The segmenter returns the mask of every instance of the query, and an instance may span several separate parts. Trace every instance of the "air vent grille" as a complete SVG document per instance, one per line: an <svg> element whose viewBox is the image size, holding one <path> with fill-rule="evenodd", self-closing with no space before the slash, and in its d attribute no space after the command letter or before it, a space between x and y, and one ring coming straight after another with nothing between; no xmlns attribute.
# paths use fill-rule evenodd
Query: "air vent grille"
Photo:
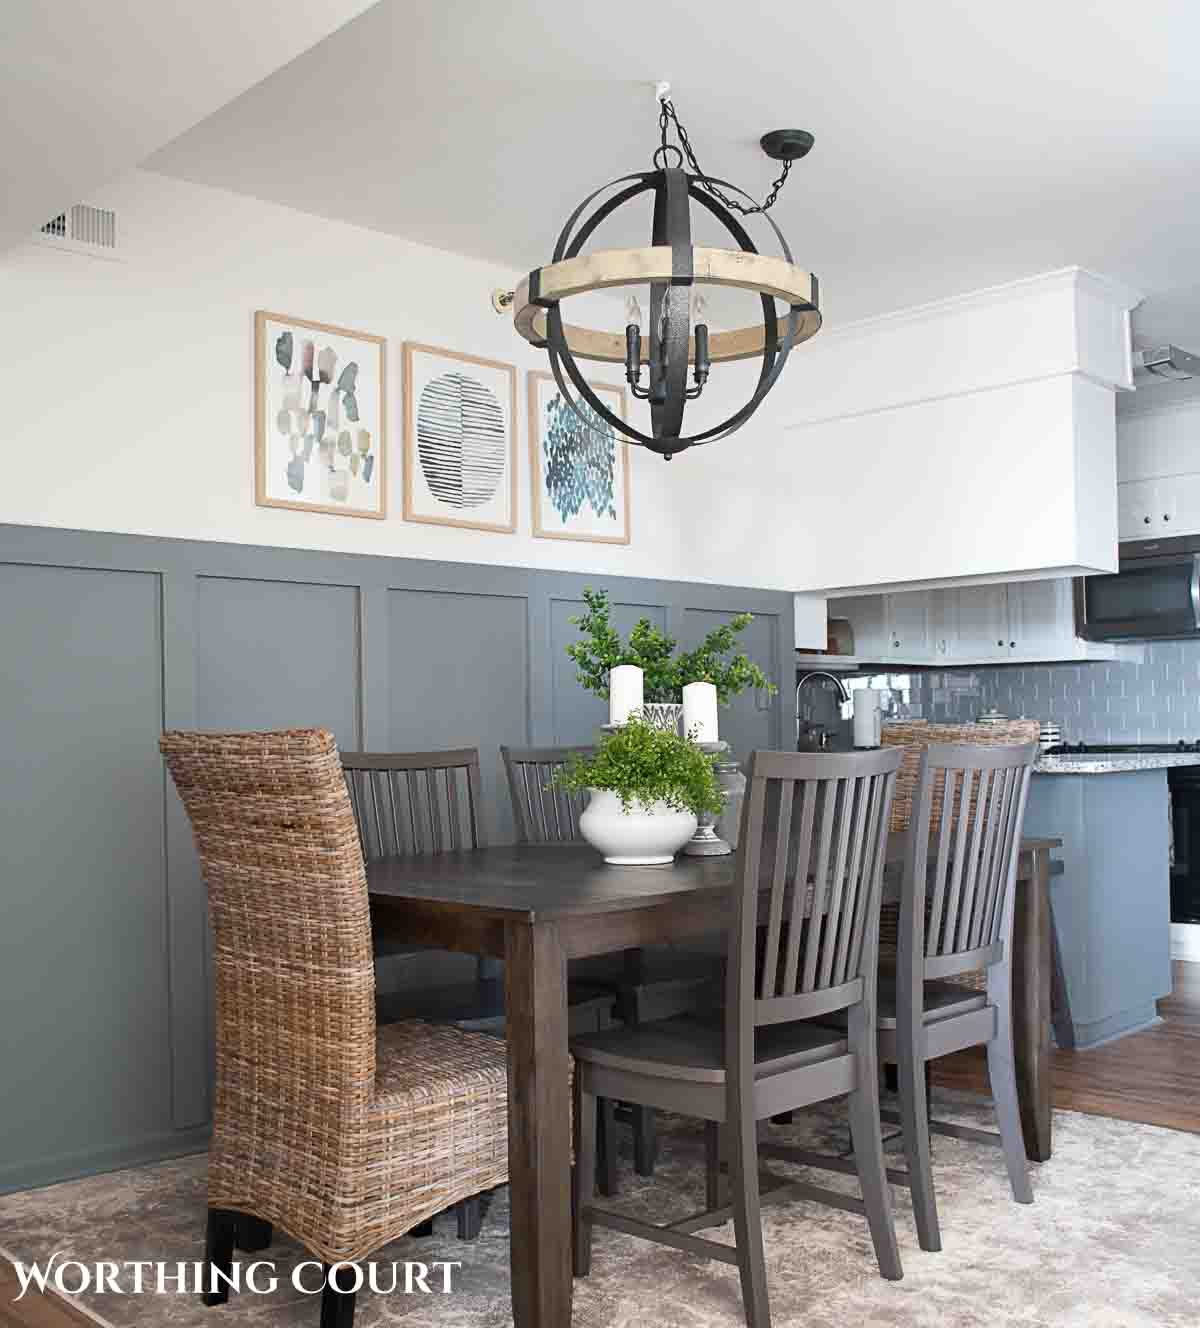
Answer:
<svg viewBox="0 0 1200 1328"><path fill-rule="evenodd" d="M56 244L65 242L68 247L85 252L107 251L111 253L117 249L117 220L115 211L84 204L77 204L51 219L40 228L39 235Z"/></svg>

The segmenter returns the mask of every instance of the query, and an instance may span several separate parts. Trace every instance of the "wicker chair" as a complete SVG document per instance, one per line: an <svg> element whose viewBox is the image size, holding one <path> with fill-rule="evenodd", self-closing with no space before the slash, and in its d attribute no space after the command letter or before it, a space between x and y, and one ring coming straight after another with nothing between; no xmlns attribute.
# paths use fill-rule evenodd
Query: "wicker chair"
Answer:
<svg viewBox="0 0 1200 1328"><path fill-rule="evenodd" d="M246 734L166 732L160 746L191 820L209 893L216 983L216 1085L208 1185L208 1305L226 1301L234 1248L262 1249L276 1224L328 1264L362 1259L462 1199L505 1182L508 1173L505 1046L487 1035L410 1020L377 1030L368 895L358 835L334 737L320 730ZM322 1293L322 1328L348 1328L353 1317L354 1293L335 1285Z"/></svg>

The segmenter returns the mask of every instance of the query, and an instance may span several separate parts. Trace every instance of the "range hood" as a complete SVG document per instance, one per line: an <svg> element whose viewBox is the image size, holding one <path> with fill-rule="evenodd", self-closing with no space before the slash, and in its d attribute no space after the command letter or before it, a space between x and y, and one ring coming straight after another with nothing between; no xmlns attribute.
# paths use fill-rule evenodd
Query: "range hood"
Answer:
<svg viewBox="0 0 1200 1328"><path fill-rule="evenodd" d="M1200 357L1173 345L1166 345L1152 350L1134 351L1132 358L1135 380L1146 383L1153 378L1168 380L1185 380L1200 376Z"/></svg>

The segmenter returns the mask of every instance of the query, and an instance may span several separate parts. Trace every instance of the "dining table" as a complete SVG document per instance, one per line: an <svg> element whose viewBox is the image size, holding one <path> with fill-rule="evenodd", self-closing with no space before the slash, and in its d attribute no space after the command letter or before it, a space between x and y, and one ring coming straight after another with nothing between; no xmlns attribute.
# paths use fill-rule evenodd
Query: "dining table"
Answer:
<svg viewBox="0 0 1200 1328"><path fill-rule="evenodd" d="M372 860L366 867L373 929L378 937L503 959L506 1009L512 1310L515 1328L565 1328L571 1321L572 1281L570 1181L571 1119L567 1002L567 961L719 933L730 925L737 856L681 857L670 867L607 866L594 849L584 844L519 845ZM1027 1154L1044 1162L1051 1154L1050 1041L1051 934L1048 889L1055 838L1022 840L1014 928L1014 1026L1016 1073ZM889 835L883 901L898 901L906 834Z"/></svg>

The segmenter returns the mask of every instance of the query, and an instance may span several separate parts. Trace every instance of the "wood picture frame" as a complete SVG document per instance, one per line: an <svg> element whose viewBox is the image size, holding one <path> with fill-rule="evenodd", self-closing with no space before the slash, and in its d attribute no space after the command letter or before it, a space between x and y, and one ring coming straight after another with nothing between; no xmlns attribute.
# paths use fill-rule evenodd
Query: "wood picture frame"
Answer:
<svg viewBox="0 0 1200 1328"><path fill-rule="evenodd" d="M517 530L518 494L517 459L517 370L513 364L416 342L403 343L404 410L403 515L407 521L509 534ZM472 435L463 438L450 418L465 407L473 413ZM473 452L471 467L462 465L467 448ZM469 366L471 373L456 366Z"/></svg>
<svg viewBox="0 0 1200 1328"><path fill-rule="evenodd" d="M528 376L528 424L531 490L532 534L538 538L630 545L631 539L631 467L628 441L606 426L615 450L611 488L613 498L612 533L605 533L604 527L608 520L592 507L591 516L584 516L582 503L574 518L580 528L572 530L570 513L556 512L546 485L543 442L548 389L561 403L562 399L554 375L545 371L531 371ZM623 386L587 380L596 393L612 398L608 403L622 419L626 419L626 392Z"/></svg>
<svg viewBox="0 0 1200 1328"><path fill-rule="evenodd" d="M339 326L257 309L254 326L255 406L255 505L260 506L382 520L388 512L387 338ZM293 354L290 370L282 362L276 328L316 334L301 340L300 357ZM314 353L313 378L304 389L304 342L312 342ZM348 393L340 386L348 366L356 366ZM298 403L303 409L289 408L297 390L309 399ZM289 415L291 430L284 445L283 415ZM320 362L324 356L330 366L327 378ZM325 472L320 468L323 456L331 461ZM315 436L318 416L323 437ZM335 427L326 423L331 416L338 421ZM311 485L313 497L302 496ZM318 337L326 342L317 350ZM322 400L319 390L329 387Z"/></svg>

